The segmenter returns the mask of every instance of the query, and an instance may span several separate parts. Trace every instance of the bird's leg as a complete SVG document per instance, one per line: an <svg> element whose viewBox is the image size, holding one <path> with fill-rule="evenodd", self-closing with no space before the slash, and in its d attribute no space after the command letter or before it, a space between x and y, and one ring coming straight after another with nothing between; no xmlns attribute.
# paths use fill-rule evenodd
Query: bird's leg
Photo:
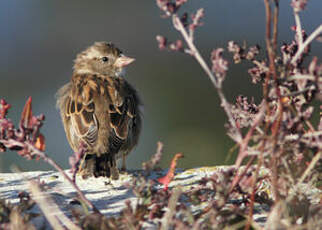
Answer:
<svg viewBox="0 0 322 230"><path fill-rule="evenodd" d="M81 161L78 172L84 179L88 178L90 176L95 176L94 172L95 172L96 159L96 155L85 154L85 155Z"/></svg>
<svg viewBox="0 0 322 230"><path fill-rule="evenodd" d="M109 160L110 166L109 164L110 168L109 166L110 169L111 177L112 180L116 180L119 179L119 171L117 167L115 158L114 155L110 161Z"/></svg>
<svg viewBox="0 0 322 230"><path fill-rule="evenodd" d="M121 171L124 172L126 171L126 156L127 154L126 153L122 153L122 164Z"/></svg>
<svg viewBox="0 0 322 230"><path fill-rule="evenodd" d="M108 156L107 154L103 154L97 157L96 158L94 174L95 177L103 176L104 177L110 177L109 161L110 161Z"/></svg>

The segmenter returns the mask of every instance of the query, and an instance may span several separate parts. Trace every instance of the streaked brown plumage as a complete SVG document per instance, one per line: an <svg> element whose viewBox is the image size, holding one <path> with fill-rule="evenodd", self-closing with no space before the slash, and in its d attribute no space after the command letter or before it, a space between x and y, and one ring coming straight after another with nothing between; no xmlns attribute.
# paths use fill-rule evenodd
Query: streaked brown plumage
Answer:
<svg viewBox="0 0 322 230"><path fill-rule="evenodd" d="M93 175L112 177L112 179L118 179L119 175L116 165L116 159L122 157L123 161L123 167L125 170L125 157L133 148L137 144L141 127L141 114L139 108L141 103L136 91L123 77L123 68L135 60L135 59L124 56L120 50L110 43L102 42L97 42L76 56L74 70L71 81L62 87L57 94L57 106L59 107L61 116L68 141L73 150L77 151L81 142L86 143L88 150L80 167L80 173L85 177Z"/></svg>

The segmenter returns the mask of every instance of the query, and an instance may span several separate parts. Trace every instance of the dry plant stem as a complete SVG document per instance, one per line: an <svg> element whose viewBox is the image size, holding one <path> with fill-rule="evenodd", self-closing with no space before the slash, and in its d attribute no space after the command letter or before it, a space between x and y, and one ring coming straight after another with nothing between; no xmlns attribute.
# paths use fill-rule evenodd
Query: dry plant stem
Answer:
<svg viewBox="0 0 322 230"><path fill-rule="evenodd" d="M159 229L163 230L166 230L171 229L171 225L174 214L175 216L176 210L176 206L179 198L182 192L182 189L179 187L173 191L173 192L169 200L168 207L168 208L163 218L161 228Z"/></svg>
<svg viewBox="0 0 322 230"><path fill-rule="evenodd" d="M249 168L253 163L256 157L256 156L252 155L254 156L251 156L249 160L243 170L242 173L238 174L237 173L230 187L229 192L230 193L232 192L234 188L246 174Z"/></svg>
<svg viewBox="0 0 322 230"><path fill-rule="evenodd" d="M269 4L269 0L264 0L265 5L266 17L266 35L265 33L266 41L266 45L268 49L270 46L271 28L271 9ZM267 74L266 75L263 90L264 97L266 101L267 103L268 101L268 86L270 77L270 73L269 71L265 73ZM268 112L269 113L270 113L269 109ZM268 52L270 53L269 49Z"/></svg>
<svg viewBox="0 0 322 230"><path fill-rule="evenodd" d="M301 89L303 90L297 91L283 95L282 97L293 97L304 93L310 90L312 90L312 87L312 86L308 87ZM313 87L314 90L316 88L314 87Z"/></svg>
<svg viewBox="0 0 322 230"><path fill-rule="evenodd" d="M300 138L308 138L313 137L317 138L318 136L322 135L322 129L321 131L317 131L313 133L314 132L306 133L300 136L299 134L295 134L286 136L285 139L288 141L295 141ZM322 145L320 145L320 148L322 148Z"/></svg>
<svg viewBox="0 0 322 230"><path fill-rule="evenodd" d="M322 33L322 23L317 29L313 31L310 35L305 41L302 46L299 47L296 53L292 59L290 63L294 65L301 55L306 47L317 37Z"/></svg>
<svg viewBox="0 0 322 230"><path fill-rule="evenodd" d="M290 182L291 180L291 184L294 185L295 183L295 179L290 168L288 163L286 159L284 158L282 158L281 161L285 168L287 172L287 179L288 177Z"/></svg>
<svg viewBox="0 0 322 230"><path fill-rule="evenodd" d="M277 75L275 65L275 55L277 43L277 37L278 15L278 6L279 8L278 0L274 0L275 6L274 10L273 27L273 39L271 39L271 15L272 17L271 8L269 2L269 0L265 0L264 3L265 3L266 15L266 45L268 53L269 63L269 70L266 75L264 93L264 97L268 102L268 86L269 80L271 75L273 75L275 89L279 102L280 108L282 108L282 100L278 83ZM278 120L278 123L277 128L279 128L280 121L282 113L282 111L280 111L280 116ZM272 43L273 45L275 47L272 47ZM277 131L279 129L276 129L276 133ZM276 134L277 133L273 134L275 136Z"/></svg>
<svg viewBox="0 0 322 230"><path fill-rule="evenodd" d="M80 230L80 228L73 223L70 219L66 217L62 211L59 208L56 203L54 203L52 199L43 192L41 190L36 182L32 181L29 182L30 186L30 190L34 200L36 201L46 218L54 230L65 230L65 225L67 229L76 230Z"/></svg>
<svg viewBox="0 0 322 230"><path fill-rule="evenodd" d="M60 166L43 152L34 147L32 144L27 142L28 147L30 148L32 152L37 153L35 154L43 159L43 160L51 165L64 176L64 177L74 188L78 194L80 198L80 199L84 201L86 205L87 205L94 210L92 211L98 212L99 214L99 210L87 199L83 193L79 188L73 181L65 172Z"/></svg>
<svg viewBox="0 0 322 230"><path fill-rule="evenodd" d="M278 23L279 7L279 0L274 0L275 7L274 9L273 26L273 41L272 41L274 50L276 53L277 48L277 44L278 30Z"/></svg>
<svg viewBox="0 0 322 230"><path fill-rule="evenodd" d="M195 57L212 82L218 94L221 101L221 105L224 109L227 115L229 122L236 132L238 136L236 141L239 142L243 139L242 138L241 133L237 127L232 115L230 106L224 95L222 91L222 82L216 78L216 77L212 72L202 57L198 50L195 46L193 42L193 37L189 36L180 19L175 13L172 17L174 27L181 33L188 46L190 50L190 54Z"/></svg>
<svg viewBox="0 0 322 230"><path fill-rule="evenodd" d="M274 26L273 30L275 34L272 35L276 36L276 39L274 36L272 41L271 39L271 9L269 4L269 0L265 0L266 14L266 45L268 53L269 63L269 71L266 77L269 80L270 75L273 75L274 83L275 88L277 97L278 97L280 106L282 105L281 98L280 89L279 89L277 76L275 64L275 49L273 49L272 44L273 43L276 47L275 43L277 43L277 33L277 29L278 19L276 13L275 13L274 18ZM274 10L274 12L278 11L278 4L276 4ZM268 94L268 90L267 88L267 92Z"/></svg>
<svg viewBox="0 0 322 230"><path fill-rule="evenodd" d="M269 0L264 0L266 12L266 47L268 52L269 66L269 71L266 75L265 84L266 89L264 89L265 95L265 99L268 100L268 83L271 75L273 75L275 91L278 98L278 115L277 120L273 123L274 128L272 131L272 137L274 140L273 153L276 152L277 142L278 136L278 131L279 131L282 118L283 111L283 107L282 100L278 83L277 75L275 65L275 53L272 47L271 38L271 9L270 5ZM277 192L277 178L276 157L276 153L272 157L271 162L271 166L273 175L272 180L276 200L280 199ZM275 5L275 8L279 6ZM277 27L277 20L276 25ZM270 114L267 115L270 116Z"/></svg>
<svg viewBox="0 0 322 230"><path fill-rule="evenodd" d="M309 175L310 171L314 168L317 163L322 156L322 152L321 151L317 153L311 161L310 165L306 168L305 172L304 172L298 182L294 185L295 191L298 189L300 184L304 182L305 178ZM294 196L297 196L298 193L296 192L288 195L286 200L289 202L294 199ZM304 227L300 229L308 229Z"/></svg>
<svg viewBox="0 0 322 230"><path fill-rule="evenodd" d="M305 122L308 127L310 131L311 132L315 132L315 130L311 122L307 120Z"/></svg>
<svg viewBox="0 0 322 230"><path fill-rule="evenodd" d="M312 75L306 74L298 74L288 77L287 81L288 79L288 81L299 80L307 80L316 81L316 77ZM322 83L322 79L318 79L318 83Z"/></svg>
<svg viewBox="0 0 322 230"><path fill-rule="evenodd" d="M306 169L297 183L297 185L301 183L303 183L303 182L307 176L308 176L310 172L315 166L321 157L322 155L322 151L319 151L314 157L311 161L309 165Z"/></svg>
<svg viewBox="0 0 322 230"><path fill-rule="evenodd" d="M180 19L176 14L174 14L172 20L173 18L173 24L176 29L181 33L186 42L188 46L191 51L191 53L197 60L200 64L201 66L207 74L210 79L216 88L218 87L218 79L214 76L206 63L195 46L193 42L191 37L189 36Z"/></svg>
<svg viewBox="0 0 322 230"><path fill-rule="evenodd" d="M266 110L266 106L267 108L265 101L264 103L263 101L261 110L259 111L255 118L251 128L250 128L245 137L240 144L240 147L238 157L236 161L235 166L237 168L239 168L241 164L243 159L248 155L247 152L247 150L248 144L255 130L258 125L262 120L264 118L264 114Z"/></svg>
<svg viewBox="0 0 322 230"><path fill-rule="evenodd" d="M296 31L298 38L299 43L299 47L300 47L304 44L303 43L302 28L300 19L299 14L294 8L294 15L296 26Z"/></svg>
<svg viewBox="0 0 322 230"><path fill-rule="evenodd" d="M263 101L261 109L256 116L252 125L252 126L247 133L240 146L240 150L235 164L235 168L239 168L241 164L243 159L247 156L247 150L248 144L253 134L253 133L258 125L262 120L264 117L265 112L268 106L266 105L266 101ZM255 159L256 155L253 155L250 159L245 167L245 168L241 174L236 174L235 178L234 178L230 188L229 191L231 192L245 174L252 163Z"/></svg>
<svg viewBox="0 0 322 230"><path fill-rule="evenodd" d="M253 221L253 215L255 199L256 188L256 184L258 177L260 168L261 168L262 163L263 159L262 155L263 151L261 151L260 155L256 169L255 174L252 181L252 188L251 199L249 207L249 215L247 223L245 227L246 230L250 229L251 224ZM262 146L266 145L265 144L264 142Z"/></svg>

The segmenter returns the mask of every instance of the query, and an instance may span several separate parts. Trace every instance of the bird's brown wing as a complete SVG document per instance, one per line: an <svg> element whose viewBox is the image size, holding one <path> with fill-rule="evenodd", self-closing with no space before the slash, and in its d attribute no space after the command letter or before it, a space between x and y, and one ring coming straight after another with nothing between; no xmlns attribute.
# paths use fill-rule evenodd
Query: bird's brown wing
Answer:
<svg viewBox="0 0 322 230"><path fill-rule="evenodd" d="M108 138L108 152L113 153L117 153L121 147L127 140L129 133L133 126L133 121L138 115L138 110L137 106L139 103L135 90L123 79L103 77L95 75L89 76L73 76L73 86L70 92L70 96L67 100L66 105L66 114L71 120L72 136L74 131L77 137L82 139L91 146L93 146L99 137L97 136L100 128L108 129L108 136L99 138ZM96 105L97 100L104 100L104 105ZM101 118L103 110L108 119Z"/></svg>
<svg viewBox="0 0 322 230"><path fill-rule="evenodd" d="M139 114L138 108L139 102L136 93L132 87L123 79L110 79L107 87L107 91L110 98L111 103L109 107L110 127L112 128L110 132L109 140L110 146L110 151L114 152L118 152L120 148L127 140L131 134L130 132L132 131L134 120Z"/></svg>
<svg viewBox="0 0 322 230"><path fill-rule="evenodd" d="M66 116L70 118L71 125L70 130L72 139L80 139L86 142L89 146L93 146L97 139L98 133L98 122L97 118L95 114L95 104L93 100L93 96L96 91L97 85L92 81L88 81L83 77L82 77L72 79L74 80L70 95L67 99L65 106L66 106L65 110Z"/></svg>

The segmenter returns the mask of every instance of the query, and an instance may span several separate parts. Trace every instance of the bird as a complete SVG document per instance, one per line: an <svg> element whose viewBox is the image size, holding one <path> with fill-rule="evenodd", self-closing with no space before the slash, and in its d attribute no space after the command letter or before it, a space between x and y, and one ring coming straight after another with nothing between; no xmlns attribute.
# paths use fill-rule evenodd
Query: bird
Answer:
<svg viewBox="0 0 322 230"><path fill-rule="evenodd" d="M133 149L137 145L142 125L142 105L141 100L135 88L128 83L124 78L125 72L125 67L132 63L135 59L124 55L122 51L110 42L96 42L78 54L74 60L73 73L70 81L58 90L56 95L57 99L57 104L65 131L67 139L74 152L77 152L82 144L86 146L86 151L80 163L78 172L83 178L87 178L91 176L98 177L108 177L115 181L119 178L119 172L116 161L122 157L122 170L126 170L126 157Z"/></svg>

